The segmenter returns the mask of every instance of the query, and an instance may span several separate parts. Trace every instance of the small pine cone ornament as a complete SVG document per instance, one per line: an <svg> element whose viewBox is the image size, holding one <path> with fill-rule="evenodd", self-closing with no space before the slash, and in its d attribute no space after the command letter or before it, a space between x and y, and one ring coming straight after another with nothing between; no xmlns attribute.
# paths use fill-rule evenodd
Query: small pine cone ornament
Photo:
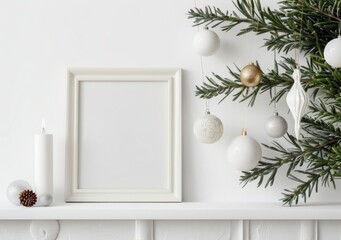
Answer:
<svg viewBox="0 0 341 240"><path fill-rule="evenodd" d="M35 193L31 190L25 190L21 192L19 197L20 201L21 204L26 207L31 207L36 204L37 200L37 197Z"/></svg>

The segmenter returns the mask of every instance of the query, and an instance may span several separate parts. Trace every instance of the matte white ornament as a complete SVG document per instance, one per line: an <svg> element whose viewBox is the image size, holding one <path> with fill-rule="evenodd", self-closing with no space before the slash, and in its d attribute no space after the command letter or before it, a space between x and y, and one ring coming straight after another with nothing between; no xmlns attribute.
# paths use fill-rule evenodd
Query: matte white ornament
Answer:
<svg viewBox="0 0 341 240"><path fill-rule="evenodd" d="M198 52L200 55L205 56L210 56L214 54L219 49L220 45L220 40L217 34L207 28L203 30L198 32L195 36L193 42L193 46L197 53Z"/></svg>
<svg viewBox="0 0 341 240"><path fill-rule="evenodd" d="M19 206L21 205L19 197L20 193L24 191L25 190L32 190L31 185L27 182L23 180L17 180L11 183L10 184L7 189L7 197L9 201L15 205Z"/></svg>
<svg viewBox="0 0 341 240"><path fill-rule="evenodd" d="M53 197L49 194L41 194L43 195L39 196L37 204L39 206L47 206L51 205L52 201L53 201Z"/></svg>
<svg viewBox="0 0 341 240"><path fill-rule="evenodd" d="M294 83L291 88L287 95L286 100L288 106L294 119L295 129L295 136L298 141L299 137L301 126L301 119L307 106L308 102L308 98L301 84L301 74L299 69L295 69L293 75Z"/></svg>
<svg viewBox="0 0 341 240"><path fill-rule="evenodd" d="M340 68L341 66L341 35L339 35L338 38L332 39L334 40L329 41L325 47L324 52L324 57L327 63L333 67L336 68Z"/></svg>
<svg viewBox="0 0 341 240"><path fill-rule="evenodd" d="M274 115L268 118L265 123L265 130L267 134L271 137L276 138L282 137L287 131L288 127L287 121L281 116L279 116L278 112L275 112Z"/></svg>
<svg viewBox="0 0 341 240"><path fill-rule="evenodd" d="M38 240L56 240L58 236L60 227L59 226L59 222L56 220L35 220L31 222L30 227L30 231L33 238L33 239Z"/></svg>
<svg viewBox="0 0 341 240"><path fill-rule="evenodd" d="M262 150L260 144L253 138L247 135L246 130L243 130L242 135L234 139L228 148L227 154L227 158L230 165L234 168L241 171L249 171L256 167L262 156Z"/></svg>
<svg viewBox="0 0 341 240"><path fill-rule="evenodd" d="M199 141L203 143L210 144L216 142L220 139L223 134L223 125L220 119L209 112L206 112L206 114L195 121L193 128L193 131L195 136Z"/></svg>

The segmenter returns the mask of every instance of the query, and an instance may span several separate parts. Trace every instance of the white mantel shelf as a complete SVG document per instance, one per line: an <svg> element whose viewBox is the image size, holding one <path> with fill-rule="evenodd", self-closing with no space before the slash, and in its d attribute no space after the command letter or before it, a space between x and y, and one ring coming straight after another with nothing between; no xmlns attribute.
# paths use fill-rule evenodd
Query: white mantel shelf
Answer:
<svg viewBox="0 0 341 240"><path fill-rule="evenodd" d="M4 203L0 205L0 219L5 220L38 219L57 219L62 220L81 219L85 220L98 219L149 219L153 220L172 219L176 220L195 219L199 220L222 219L230 220L241 219L270 219L274 220L305 219L341 219L341 204L322 204L288 207L284 207L279 203L191 203L188 202L184 203L90 203L70 203L50 206L48 207L35 207L29 208L12 206L8 203Z"/></svg>
<svg viewBox="0 0 341 240"><path fill-rule="evenodd" d="M72 203L49 206L50 207L35 207L29 208L12 206L8 203L4 203L0 205L0 220L46 219L73 220L81 219L84 220L93 220L97 219L108 220L123 220L127 219L160 220L166 219L175 220L187 220L191 219L196 220L223 220L250 219L289 220L298 219L303 220L312 219L325 219L332 220L341 219L341 204L333 204L329 203L325 204L284 207L279 203L193 203L188 202L184 203Z"/></svg>

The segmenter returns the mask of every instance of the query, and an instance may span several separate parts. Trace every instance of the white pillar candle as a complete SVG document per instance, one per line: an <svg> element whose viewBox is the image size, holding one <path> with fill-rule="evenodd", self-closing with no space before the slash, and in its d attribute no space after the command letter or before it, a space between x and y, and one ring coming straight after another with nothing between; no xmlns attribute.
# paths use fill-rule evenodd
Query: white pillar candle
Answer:
<svg viewBox="0 0 341 240"><path fill-rule="evenodd" d="M35 172L34 177L35 175L35 187L36 193L38 197L44 194L48 194L53 196L53 138L52 134L45 134L45 124L43 120L42 125L42 134L36 134L35 136L34 167Z"/></svg>

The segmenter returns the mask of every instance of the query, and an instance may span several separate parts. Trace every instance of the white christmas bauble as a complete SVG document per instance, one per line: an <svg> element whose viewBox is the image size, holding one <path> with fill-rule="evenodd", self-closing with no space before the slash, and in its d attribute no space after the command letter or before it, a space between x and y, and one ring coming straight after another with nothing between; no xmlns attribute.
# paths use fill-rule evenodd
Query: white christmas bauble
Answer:
<svg viewBox="0 0 341 240"><path fill-rule="evenodd" d="M51 205L51 204L53 200L52 196L49 194L41 194L43 195L39 196L38 201L38 206L47 206Z"/></svg>
<svg viewBox="0 0 341 240"><path fill-rule="evenodd" d="M247 171L251 170L256 167L262 156L262 152L260 144L252 137L246 135L246 132L243 132L243 135L239 136L233 140L228 149L227 154L227 158L230 165L234 168L241 171Z"/></svg>
<svg viewBox="0 0 341 240"><path fill-rule="evenodd" d="M271 137L276 138L282 137L287 131L288 127L287 121L281 116L279 116L277 112L275 114L267 119L265 123L265 130L267 134Z"/></svg>
<svg viewBox="0 0 341 240"><path fill-rule="evenodd" d="M329 41L325 47L324 52L324 57L327 63L333 67L336 68L340 68L341 66L341 34L339 37Z"/></svg>
<svg viewBox="0 0 341 240"><path fill-rule="evenodd" d="M208 56L212 55L219 49L220 45L220 40L217 34L211 30L205 29L196 34L193 41L193 45L194 49L201 55L204 56Z"/></svg>
<svg viewBox="0 0 341 240"><path fill-rule="evenodd" d="M31 185L27 182L23 180L17 180L11 183L10 184L7 189L7 197L9 201L15 205L19 206L21 205L19 197L20 193L24 191L25 190L32 190Z"/></svg>
<svg viewBox="0 0 341 240"><path fill-rule="evenodd" d="M223 133L223 125L220 119L213 115L208 112L205 115L196 120L193 127L193 131L195 136L200 142L208 144L214 143L220 139Z"/></svg>

